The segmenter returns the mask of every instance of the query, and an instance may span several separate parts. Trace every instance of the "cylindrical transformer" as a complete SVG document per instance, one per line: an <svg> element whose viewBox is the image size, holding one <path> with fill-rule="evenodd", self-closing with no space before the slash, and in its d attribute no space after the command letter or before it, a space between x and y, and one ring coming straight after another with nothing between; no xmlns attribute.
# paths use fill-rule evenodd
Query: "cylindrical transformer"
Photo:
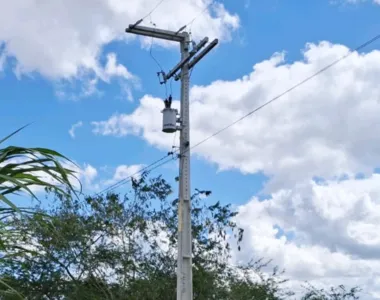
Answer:
<svg viewBox="0 0 380 300"><path fill-rule="evenodd" d="M162 111L163 115L163 127L162 131L166 133L174 133L177 129L177 110L175 109L170 108L166 108Z"/></svg>

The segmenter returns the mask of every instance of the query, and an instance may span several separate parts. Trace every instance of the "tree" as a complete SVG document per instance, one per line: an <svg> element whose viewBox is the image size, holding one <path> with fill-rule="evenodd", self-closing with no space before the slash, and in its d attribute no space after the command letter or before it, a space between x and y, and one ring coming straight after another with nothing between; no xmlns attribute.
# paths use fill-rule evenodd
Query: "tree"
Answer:
<svg viewBox="0 0 380 300"><path fill-rule="evenodd" d="M302 300L355 300L359 299L358 293L360 293L360 289L358 287L354 287L349 289L342 285L337 286L339 287L332 287L328 290L322 289L318 289L313 286L310 284L306 287L307 291L306 293L302 298Z"/></svg>
<svg viewBox="0 0 380 300"><path fill-rule="evenodd" d="M176 295L176 273L177 215L178 199L170 200L172 190L169 184L161 177L149 178L144 173L141 178L132 181L132 189L123 197L116 194L98 195L81 200L60 194L56 194L56 208L47 211L37 206L36 214L8 219L6 223L7 227L20 233L18 239L31 250L25 253L15 252L11 249L6 249L8 256L0 261L0 278L30 299L57 299L174 300ZM282 287L282 273L275 269L271 276L265 276L261 269L269 264L263 261L253 262L243 266L233 266L229 263L232 247L227 236L234 236L238 247L244 236L244 231L235 224L233 220L236 214L229 205L223 205L218 202L208 206L204 196L210 195L209 191L196 190L192 197L193 260L194 299L199 300L219 299L224 300L236 300L265 299L272 300L289 299L291 293ZM15 295L4 294L10 290L3 286L3 300L13 300Z"/></svg>

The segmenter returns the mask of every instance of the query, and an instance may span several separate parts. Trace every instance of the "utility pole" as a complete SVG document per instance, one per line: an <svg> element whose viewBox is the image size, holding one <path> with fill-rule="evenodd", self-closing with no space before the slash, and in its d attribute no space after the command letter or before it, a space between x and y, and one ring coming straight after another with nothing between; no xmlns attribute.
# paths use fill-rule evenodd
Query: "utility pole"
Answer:
<svg viewBox="0 0 380 300"><path fill-rule="evenodd" d="M171 133L180 130L179 173L178 234L177 286L177 300L193 300L192 265L192 243L191 220L191 201L190 178L190 129L189 106L189 87L190 83L189 72L204 56L218 44L218 40L216 39L200 52L199 52L208 42L208 37L204 38L200 43L196 44L191 42L189 33L185 31L186 26L181 27L177 32L146 27L138 25L144 20L140 20L127 28L126 32L180 43L181 57L181 61L171 70L167 74L161 71L162 79L161 84L166 84L167 80L173 77L177 80L181 79L180 117L177 119L177 111L170 108L171 102L165 101L163 132Z"/></svg>

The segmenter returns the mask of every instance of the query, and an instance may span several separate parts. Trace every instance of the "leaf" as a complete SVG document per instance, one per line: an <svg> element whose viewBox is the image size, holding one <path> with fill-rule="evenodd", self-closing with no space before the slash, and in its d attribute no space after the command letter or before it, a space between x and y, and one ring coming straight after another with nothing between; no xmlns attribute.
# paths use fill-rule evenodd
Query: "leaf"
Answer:
<svg viewBox="0 0 380 300"><path fill-rule="evenodd" d="M28 185L23 184L21 181L17 180L14 178L0 173L0 179L2 178L6 180L7 181L11 182L17 186L20 186L30 194L33 198L37 199L37 198L34 194L27 186Z"/></svg>
<svg viewBox="0 0 380 300"><path fill-rule="evenodd" d="M25 125L22 127L16 130L4 138L0 140L0 144L7 140L11 137L19 132L30 125L32 123L28 123L30 124Z"/></svg>
<svg viewBox="0 0 380 300"><path fill-rule="evenodd" d="M20 211L18 207L15 205L6 197L2 194L0 194L0 199L6 204L11 207L16 211Z"/></svg>
<svg viewBox="0 0 380 300"><path fill-rule="evenodd" d="M0 285L2 285L9 289L11 293L15 294L16 295L21 299L25 299L25 297L9 285L7 283L0 279Z"/></svg>

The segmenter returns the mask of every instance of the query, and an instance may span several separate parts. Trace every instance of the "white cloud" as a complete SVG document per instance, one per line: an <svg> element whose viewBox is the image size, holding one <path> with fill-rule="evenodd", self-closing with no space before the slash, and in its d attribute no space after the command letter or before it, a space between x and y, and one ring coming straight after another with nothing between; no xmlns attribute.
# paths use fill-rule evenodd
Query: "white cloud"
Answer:
<svg viewBox="0 0 380 300"><path fill-rule="evenodd" d="M91 165L86 163L81 165L76 164L69 162L62 162L63 167L71 170L75 172L73 177L71 175L70 181L73 186L76 190L83 189L81 190L86 191L91 190L89 191L95 190L98 186L94 181L98 174L97 169ZM48 182L52 184L58 184L58 182L50 176L42 172L36 172L35 174L43 180ZM32 189L36 192L41 192L44 190L37 186Z"/></svg>
<svg viewBox="0 0 380 300"><path fill-rule="evenodd" d="M317 176L328 178L360 172L371 173L372 169L380 164L380 151L376 145L380 145L380 137L376 129L379 124L380 104L380 87L377 79L380 75L380 51L374 51L366 54L355 53L345 60L287 95L193 150L197 154L217 164L222 169L236 168L245 173L263 172L272 178L270 188L288 187L302 179ZM345 46L322 42L318 45L308 44L304 52L304 61L297 61L291 64L284 64L284 54L275 54L269 59L256 64L252 73L233 81L216 81L207 86L194 86L191 90L191 133L193 144L207 137L307 77L335 59L349 52ZM131 134L140 135L151 144L161 148L169 149L172 144L172 136L161 132L162 120L162 100L147 95L141 99L139 107L130 114L118 114L105 121L92 123L96 134L121 136ZM174 106L179 107L176 100Z"/></svg>
<svg viewBox="0 0 380 300"><path fill-rule="evenodd" d="M70 79L68 80L60 80L55 82L58 97L67 99L76 100L90 96L96 95L98 96L102 95L102 92L98 90L98 85L100 81L107 83L111 83L113 80L117 80L121 88L122 94L126 94L128 100L133 100L132 90L141 88L140 79L129 71L125 66L117 62L117 57L115 53L109 53L106 58L106 62L105 66L99 66L94 70L93 74L90 72L81 71L79 75L79 81Z"/></svg>
<svg viewBox="0 0 380 300"><path fill-rule="evenodd" d="M139 178L139 174L135 174L137 173L145 166L141 165L129 165L131 166L123 165L119 165L115 170L114 174L112 178L105 181L103 183L104 186L107 187L119 182L132 176L135 178Z"/></svg>
<svg viewBox="0 0 380 300"><path fill-rule="evenodd" d="M83 122L81 121L78 122L72 125L69 131L70 136L74 139L75 137L75 133L76 129L77 129L83 126Z"/></svg>
<svg viewBox="0 0 380 300"><path fill-rule="evenodd" d="M84 183L88 186L92 185L91 184L98 175L97 169L92 166L88 164L86 164L84 168L84 169L79 170L80 177L84 180Z"/></svg>
<svg viewBox="0 0 380 300"><path fill-rule="evenodd" d="M118 76L122 77L126 79L133 79L134 77L126 68L125 66L118 64L117 63L116 55L115 53L111 53L107 55L107 63L105 67L105 72L104 72L107 77L105 78L107 79L112 76Z"/></svg>
<svg viewBox="0 0 380 300"><path fill-rule="evenodd" d="M140 105L131 115L123 114L116 114L106 121L92 122L93 128L93 133L99 135L111 135L119 137L131 134L134 135L142 135L150 144L159 146L163 149L170 145L171 148L173 141L173 136L171 135L162 133L162 115L160 111L163 109L163 100L148 95L141 98ZM175 101L172 106L174 108L179 108L179 102ZM145 126L150 130L145 130Z"/></svg>
<svg viewBox="0 0 380 300"><path fill-rule="evenodd" d="M5 42L5 52L8 58L16 59L15 73L19 76L36 72L47 78L57 80L64 79L70 82L74 78L80 78L91 86L84 91L91 91L91 87L98 78L107 81L111 76L115 76L130 80L135 77L124 66L117 64L115 53L108 54L108 61L104 68L99 60L103 54L103 47L113 41L121 40L126 41L133 39L133 35L128 35L124 31L128 24L136 22L152 8L156 5L156 0L132 0L128 1L114 0L79 1L69 0L46 1L28 0L18 0L4 3L0 12L0 41ZM226 11L222 4L215 2L203 15L195 20L192 26L193 37L197 39L202 38L204 34L213 37L219 37L225 40L229 38L231 32L239 26L239 18ZM151 16L152 20L161 28L177 30L196 15L209 4L212 0L186 0L182 1L166 0ZM150 17L144 23L149 23Z"/></svg>
<svg viewBox="0 0 380 300"><path fill-rule="evenodd" d="M66 161L62 161L61 163L63 167L70 170L74 172L74 174L69 176L69 180L72 185L74 189L79 190L81 187L86 190L93 190L99 187L97 184L94 184L94 181L98 174L97 169L89 164L78 165L73 162ZM32 173L33 175L39 178L39 179L48 183L60 186L61 184L55 179L51 176L45 172L37 171ZM19 164L27 160L29 160L28 156L22 157L12 158L0 164L0 168L1 167L7 164L13 164L11 163ZM40 186L30 186L31 191L36 194L43 192L44 188Z"/></svg>
<svg viewBox="0 0 380 300"><path fill-rule="evenodd" d="M221 170L235 168L244 173L256 173L261 171L269 177L269 182L264 192L269 193L272 199L260 203L256 198L241 208L242 212L238 219L240 223L247 228L245 246L240 257L246 259L253 253L258 257L274 258L276 263L285 268L294 283L307 279L321 284L338 283L361 285L368 293L379 293L376 283L380 278L378 270L380 266L380 235L376 232L380 225L380 189L380 175L373 174L373 168L380 166L380 137L378 133L380 109L380 88L378 81L380 74L380 50L367 53L355 53L337 65L267 107L193 150L198 155L217 164ZM276 53L269 59L256 64L251 73L233 81L216 81L206 86L194 86L191 90L191 104L192 144L200 141L254 109L348 52L348 47L322 42L318 44L308 44L303 53L305 59L285 65L284 54ZM93 123L95 133L114 136L137 135L158 148L171 149L173 136L161 132L163 103L161 99L146 95L140 101L140 106L130 114L116 114L106 121ZM294 238L279 237L275 224ZM324 178L324 185L319 185L311 180L315 177ZM368 177L363 180L354 180L354 175L362 173ZM345 175L349 180L339 181ZM173 104L178 109L178 100Z"/></svg>
<svg viewBox="0 0 380 300"><path fill-rule="evenodd" d="M2 43L0 41L0 72L2 72L4 68L6 59L6 54L4 50L2 49L3 47Z"/></svg>
<svg viewBox="0 0 380 300"><path fill-rule="evenodd" d="M286 269L287 276L294 280L309 280L328 286L331 281L355 285L359 284L367 292L379 292L375 280L380 281L380 274L378 270L380 266L380 234L378 230L380 223L380 174L374 174L368 178L358 180L352 179L341 181L328 181L321 185L312 181L300 183L292 189L284 189L272 194L270 200L259 201L256 197L239 208L240 213L237 217L237 223L245 229L245 239L241 253L235 252L235 259L246 260L255 257L265 257L274 259L274 263Z"/></svg>
<svg viewBox="0 0 380 300"><path fill-rule="evenodd" d="M368 0L345 0L345 2L352 4L357 4L365 2L368 2ZM375 4L380 4L380 0L371 0L369 1Z"/></svg>

